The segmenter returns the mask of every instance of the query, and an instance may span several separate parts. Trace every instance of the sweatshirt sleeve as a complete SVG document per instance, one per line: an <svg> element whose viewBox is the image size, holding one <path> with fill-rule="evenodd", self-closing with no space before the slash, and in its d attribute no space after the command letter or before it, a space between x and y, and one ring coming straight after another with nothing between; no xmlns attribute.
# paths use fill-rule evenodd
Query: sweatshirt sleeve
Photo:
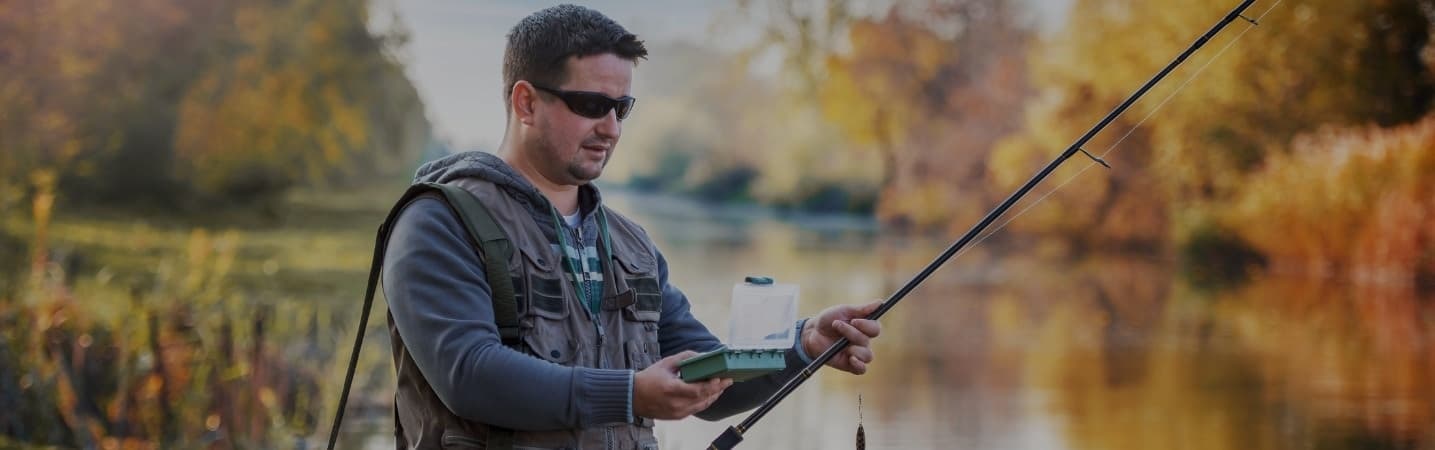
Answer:
<svg viewBox="0 0 1435 450"><path fill-rule="evenodd" d="M533 431L583 428L605 423L628 422L633 371L560 366L505 347L499 338L483 264L459 220L440 199L424 197L415 200L402 212L390 234L383 269L383 287L393 319L415 364L442 402L458 417L512 429Z"/></svg>
<svg viewBox="0 0 1435 450"><path fill-rule="evenodd" d="M659 323L659 340L661 356L666 357L688 350L704 352L716 349L722 344L719 339L710 332L707 327L695 318L691 313L691 306L685 294L669 282L669 271L665 257L658 251L658 265L662 307Z"/></svg>

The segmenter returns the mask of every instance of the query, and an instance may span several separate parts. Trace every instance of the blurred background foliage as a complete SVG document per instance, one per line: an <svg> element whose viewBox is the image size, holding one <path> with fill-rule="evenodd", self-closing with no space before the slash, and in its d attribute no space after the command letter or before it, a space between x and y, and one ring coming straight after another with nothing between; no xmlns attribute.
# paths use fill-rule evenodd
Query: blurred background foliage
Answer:
<svg viewBox="0 0 1435 450"><path fill-rule="evenodd" d="M406 39L403 29L371 31L367 0L237 1L17 1L0 2L0 100L6 111L0 123L0 181L0 205L7 212L41 179L54 182L58 193L69 200L119 206L142 204L193 209L219 202L270 202L293 186L340 186L370 179L372 175L404 173L414 164L429 132L420 99L393 53Z"/></svg>
<svg viewBox="0 0 1435 450"><path fill-rule="evenodd" d="M631 130L625 147L633 164L615 163L614 178L642 187L694 192L716 199L751 200L798 210L870 213L892 230L961 232L1140 86L1232 5L1223 1L1170 3L1111 0L1076 0L1062 29L1037 31L1019 6L1006 0L968 0L898 3L877 15L852 15L854 1L741 1L732 20L759 24L760 37L751 47L734 52L678 47L655 53L678 59L643 66L661 105L644 107L660 120ZM1266 262L1297 271L1387 274L1405 284L1430 279L1435 258L1435 210L1431 210L1431 145L1419 143L1420 123L1431 112L1430 2L1313 0L1280 5L1259 29L1238 21L1086 146L1095 154L1109 154L1115 169L1095 171L1051 194L1048 204L1013 222L1011 236L1048 236L1064 241L1071 255L1092 249L1177 252L1196 266L1244 266ZM1018 210L1090 165L1084 158L1065 165ZM1381 243L1396 228L1408 235L1398 246L1357 250L1351 243L1360 232ZM749 66L775 53L779 69L771 76L754 75ZM1404 168L1399 177L1366 177L1392 167ZM1261 3L1247 12L1252 18L1271 7ZM1199 69L1201 76L1182 86Z"/></svg>
<svg viewBox="0 0 1435 450"><path fill-rule="evenodd" d="M423 105L400 60L407 33L400 25L377 30L368 0L185 1L181 0L0 0L0 240L0 447L41 444L86 448L227 447L269 447L311 434L335 395L319 393L320 381L334 378L336 327L330 315L353 312L347 307L334 311L316 298L355 298L363 289L349 278L364 268L371 246L372 218L383 210L353 190L400 187L431 142Z"/></svg>
<svg viewBox="0 0 1435 450"><path fill-rule="evenodd" d="M0 444L110 448L302 446L327 429L377 224L417 164L454 150L434 133L405 63L411 31L370 0L0 0ZM1126 435L1133 420L1190 403L1163 423L1216 422L1211 448L1279 448L1289 430L1238 428L1256 414L1358 415L1369 424L1359 432L1406 443L1428 438L1430 389L1430 293L1435 290L1435 127L1431 37L1435 0L1307 0L1281 2L1256 28L1238 20L1086 147L1114 165L1110 171L1075 157L1015 209L1050 195L969 259L999 268L1003 253L1040 259L1013 269L1031 277L1001 278L1000 268L971 269L928 289L943 296L982 295L984 299L895 317L893 358L932 369L891 375L915 402L936 399L926 384L998 387L1018 381L1058 390L1053 408L1072 423L1071 445L1102 448L1161 446L1168 429ZM742 0L728 6L708 33L750 32L755 39L738 47L655 40L633 86L641 103L604 178L620 195L676 194L701 207L655 199L665 212L715 209L703 222L657 225L654 234L675 243L669 259L740 273L755 260L796 273L824 299L861 292L884 296L930 255L917 242L959 234L1091 126L1231 7L1233 1L1076 0L1057 26L1038 26L1026 1L944 0L869 3L850 0ZM384 351L367 352L351 417L386 422L393 383ZM726 205L739 205L819 230L814 238L781 227L722 230ZM1339 398L1351 408L1252 397L1244 388L1266 386ZM876 224L883 239L855 237L832 216ZM721 299L728 282L687 281L693 292ZM1371 403L1387 397L1417 405L1413 413L1390 413ZM1286 382L1329 367L1339 383ZM1396 355L1387 373L1367 359L1380 351ZM370 350L387 346L382 328L370 323ZM1214 392L1192 388L1213 379L1239 385ZM1247 14L1257 16L1275 3L1261 0ZM1068 278L1067 265L1098 275ZM943 326L942 317L964 317L961 327ZM1386 387L1361 395L1360 382ZM1210 329L1231 340L1208 343ZM1169 348L1167 338L1199 343Z"/></svg>

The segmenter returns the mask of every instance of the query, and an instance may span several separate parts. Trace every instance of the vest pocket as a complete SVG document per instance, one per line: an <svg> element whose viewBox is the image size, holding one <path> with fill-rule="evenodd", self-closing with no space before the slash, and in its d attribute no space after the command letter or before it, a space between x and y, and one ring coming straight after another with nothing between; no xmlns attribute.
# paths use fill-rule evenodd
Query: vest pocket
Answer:
<svg viewBox="0 0 1435 450"><path fill-rule="evenodd" d="M628 320L646 322L656 322L660 319L662 289L657 274L656 265L650 257L646 258L639 254L620 253L614 253L613 258L617 263L616 278L621 278L622 283L619 287L626 287L633 295L633 303L623 308L623 313Z"/></svg>
<svg viewBox="0 0 1435 450"><path fill-rule="evenodd" d="M657 278L640 276L636 277L625 276L624 280L633 295L633 302L623 308L623 314L629 320L643 322L657 322L661 315L661 293Z"/></svg>
<svg viewBox="0 0 1435 450"><path fill-rule="evenodd" d="M554 269L553 261L533 249L524 248L521 252L524 257L524 270L526 282L521 295L525 301L525 305L520 305L520 310L526 313L550 319L565 319L569 313L564 291L562 273Z"/></svg>
<svg viewBox="0 0 1435 450"><path fill-rule="evenodd" d="M635 370L641 370L652 365L654 363L659 360L661 356L657 347L657 342L644 339L625 342L625 349L629 365L629 367Z"/></svg>
<svg viewBox="0 0 1435 450"><path fill-rule="evenodd" d="M523 341L533 355L547 361L566 366L570 365L577 353L576 344L563 333L551 332L540 332L538 333L528 333L523 337Z"/></svg>
<svg viewBox="0 0 1435 450"><path fill-rule="evenodd" d="M528 302L527 309L531 314L548 319L561 320L569 315L567 302L563 295L562 286L563 280L556 278L550 278L533 274L528 277L529 287L526 298Z"/></svg>

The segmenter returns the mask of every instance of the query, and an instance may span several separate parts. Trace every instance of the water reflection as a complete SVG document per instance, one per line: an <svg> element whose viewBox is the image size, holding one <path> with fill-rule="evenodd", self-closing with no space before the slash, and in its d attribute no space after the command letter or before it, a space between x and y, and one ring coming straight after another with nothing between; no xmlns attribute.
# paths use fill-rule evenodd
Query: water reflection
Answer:
<svg viewBox="0 0 1435 450"><path fill-rule="evenodd" d="M1429 293L1264 276L1232 289L1216 291L1191 286L1174 272L1175 262L1163 257L1110 255L1041 259L1039 249L978 249L953 261L884 319L886 331L877 348L881 360L865 378L827 371L819 375L746 435L749 448L852 448L856 422L856 395L865 396L868 448L1199 449L1362 448L1435 448L1435 367L1430 336L1435 314ZM883 297L896 289L940 251L948 242L880 237L877 233L847 230L840 245L825 246L819 232L767 218L714 224L720 236L747 236L747 240L703 239L673 215L648 215L639 201L630 207L648 223L674 267L674 279L690 294L699 317L718 330L725 319L727 291L743 275L758 272L801 283L804 315L832 304ZM736 417L717 425L693 421L662 424L665 448L702 448Z"/></svg>
<svg viewBox="0 0 1435 450"><path fill-rule="evenodd" d="M885 333L875 346L880 360L865 377L823 370L749 432L742 448L852 449L857 419L857 395L863 395L867 449L1136 449L1435 448L1435 350L1431 341L1435 300L1430 293L1265 276L1223 291L1192 286L1174 271L1175 262L1163 257L1118 255L1060 257L1042 248L1012 243L982 246L952 261L885 318ZM334 233L339 224L376 222L383 212L382 205L314 225L313 236L290 229L232 234L123 228L113 237L86 235L57 224L52 237L90 262L64 265L51 278L26 276L25 248L2 255L0 333L0 447L10 447L15 439L154 447L157 436L180 447L315 447L327 428L353 329L371 236L370 226ZM866 221L842 218L785 217L767 210L709 208L669 198L610 193L608 201L637 217L659 243L671 265L673 281L689 293L695 314L717 332L725 332L730 288L745 275L762 274L802 285L801 313L807 316L827 306L884 297L898 288L949 243L942 240L884 235ZM390 448L392 371L382 331L367 344L343 441L347 448ZM663 449L701 449L742 415L719 423L692 420L659 423ZM12 226L4 248L16 249L28 230Z"/></svg>

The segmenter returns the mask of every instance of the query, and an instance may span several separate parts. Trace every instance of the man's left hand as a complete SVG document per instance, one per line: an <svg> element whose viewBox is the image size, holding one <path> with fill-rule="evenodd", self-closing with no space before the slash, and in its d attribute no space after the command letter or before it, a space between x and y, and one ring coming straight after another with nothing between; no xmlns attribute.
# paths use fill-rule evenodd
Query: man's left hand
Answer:
<svg viewBox="0 0 1435 450"><path fill-rule="evenodd" d="M864 374L875 356L869 342L880 334L881 327L878 321L863 319L882 304L881 300L863 305L841 305L828 308L806 322L801 333L801 342L807 355L815 359L839 339L845 337L851 343L826 363L828 366L858 375Z"/></svg>

